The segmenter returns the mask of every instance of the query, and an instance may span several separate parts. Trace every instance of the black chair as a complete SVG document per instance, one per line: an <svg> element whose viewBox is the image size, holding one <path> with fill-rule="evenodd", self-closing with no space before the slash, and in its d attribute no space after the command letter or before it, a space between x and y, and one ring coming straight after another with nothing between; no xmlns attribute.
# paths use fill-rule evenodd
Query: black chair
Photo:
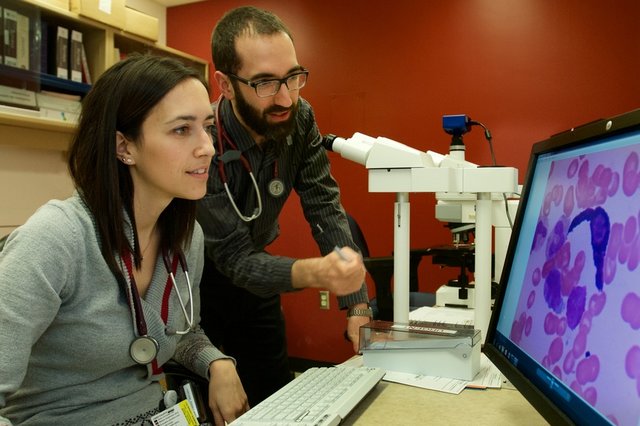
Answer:
<svg viewBox="0 0 640 426"><path fill-rule="evenodd" d="M370 302L374 315L374 319L393 321L393 297L392 282L394 270L394 256L376 257L370 257L369 249L362 231L357 222L351 215L347 213L348 220L353 240L360 249L363 257L364 264L375 285L376 295ZM409 270L410 304L410 310L422 306L433 306L435 302L435 294L419 292L418 281L418 268L423 256L428 255L428 249L415 249L410 251Z"/></svg>

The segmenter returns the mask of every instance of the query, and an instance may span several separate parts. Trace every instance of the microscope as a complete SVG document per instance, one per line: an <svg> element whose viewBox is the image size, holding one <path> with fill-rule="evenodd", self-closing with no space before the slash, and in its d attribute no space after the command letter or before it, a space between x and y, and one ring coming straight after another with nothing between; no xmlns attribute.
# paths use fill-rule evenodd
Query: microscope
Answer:
<svg viewBox="0 0 640 426"><path fill-rule="evenodd" d="M490 300L492 236L492 194L513 193L517 191L517 170L512 167L479 167L460 158L460 152L454 150L453 155L442 155L432 151L424 152L384 137L372 137L358 132L349 138L332 136L323 138L322 144L328 150L334 151L344 158L366 167L368 174L368 191L374 193L396 193L393 216L394 238L394 288L393 295L394 323L409 324L409 306L410 212L409 193L442 193L441 199L443 203L467 194L473 196L474 240L474 319L475 327L481 331L485 339L491 313ZM474 124L465 116L455 119L456 128Z"/></svg>
<svg viewBox="0 0 640 426"><path fill-rule="evenodd" d="M436 306L475 308L475 281L468 277L475 272L475 244L474 238L476 217L476 193L436 192L435 218L446 224L452 234L452 243L428 248L426 253L432 255L432 262L443 267L458 268L458 275L438 288L436 292ZM511 230L504 206L505 201L509 207L511 217L515 217L517 202L498 193L491 193L492 213L492 225L494 233L494 252L491 257L491 306L494 301ZM445 115L442 122L445 133L451 135L450 156L465 164L465 148L463 137L475 124L484 127L487 140L491 138L489 131L482 124L472 120L467 115Z"/></svg>

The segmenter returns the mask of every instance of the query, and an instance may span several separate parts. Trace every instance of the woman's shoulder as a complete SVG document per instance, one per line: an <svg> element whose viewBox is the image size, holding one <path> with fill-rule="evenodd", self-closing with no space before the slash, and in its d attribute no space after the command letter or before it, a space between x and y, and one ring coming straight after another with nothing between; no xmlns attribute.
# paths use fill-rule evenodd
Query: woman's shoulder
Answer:
<svg viewBox="0 0 640 426"><path fill-rule="evenodd" d="M91 215L79 196L75 194L64 200L50 200L39 208L36 211L22 226L16 230L22 233L37 235L40 239L48 237L63 241L69 239L76 242L82 240L87 231L94 232L94 223Z"/></svg>

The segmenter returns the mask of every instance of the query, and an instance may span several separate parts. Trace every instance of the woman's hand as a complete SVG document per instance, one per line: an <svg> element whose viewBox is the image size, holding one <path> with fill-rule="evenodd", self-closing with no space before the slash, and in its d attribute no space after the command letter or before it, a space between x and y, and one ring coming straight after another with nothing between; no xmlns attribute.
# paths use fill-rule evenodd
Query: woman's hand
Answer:
<svg viewBox="0 0 640 426"><path fill-rule="evenodd" d="M219 426L225 426L225 422L230 423L245 412L249 410L248 400L239 377L236 371L235 364L231 359L219 359L211 363L209 367L210 378L209 383L209 392L208 403L214 417L215 424Z"/></svg>

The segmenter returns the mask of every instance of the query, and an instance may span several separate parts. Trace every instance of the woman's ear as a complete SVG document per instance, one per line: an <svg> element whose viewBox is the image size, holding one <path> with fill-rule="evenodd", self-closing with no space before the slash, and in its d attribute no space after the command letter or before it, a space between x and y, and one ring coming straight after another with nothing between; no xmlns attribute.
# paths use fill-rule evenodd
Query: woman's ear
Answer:
<svg viewBox="0 0 640 426"><path fill-rule="evenodd" d="M130 143L124 135L120 131L116 131L116 154L119 160L128 165L134 164L134 160L130 151Z"/></svg>
<svg viewBox="0 0 640 426"><path fill-rule="evenodd" d="M226 98L230 100L234 98L234 94L233 85L232 85L229 77L225 74L219 71L215 71L214 76L222 95Z"/></svg>

